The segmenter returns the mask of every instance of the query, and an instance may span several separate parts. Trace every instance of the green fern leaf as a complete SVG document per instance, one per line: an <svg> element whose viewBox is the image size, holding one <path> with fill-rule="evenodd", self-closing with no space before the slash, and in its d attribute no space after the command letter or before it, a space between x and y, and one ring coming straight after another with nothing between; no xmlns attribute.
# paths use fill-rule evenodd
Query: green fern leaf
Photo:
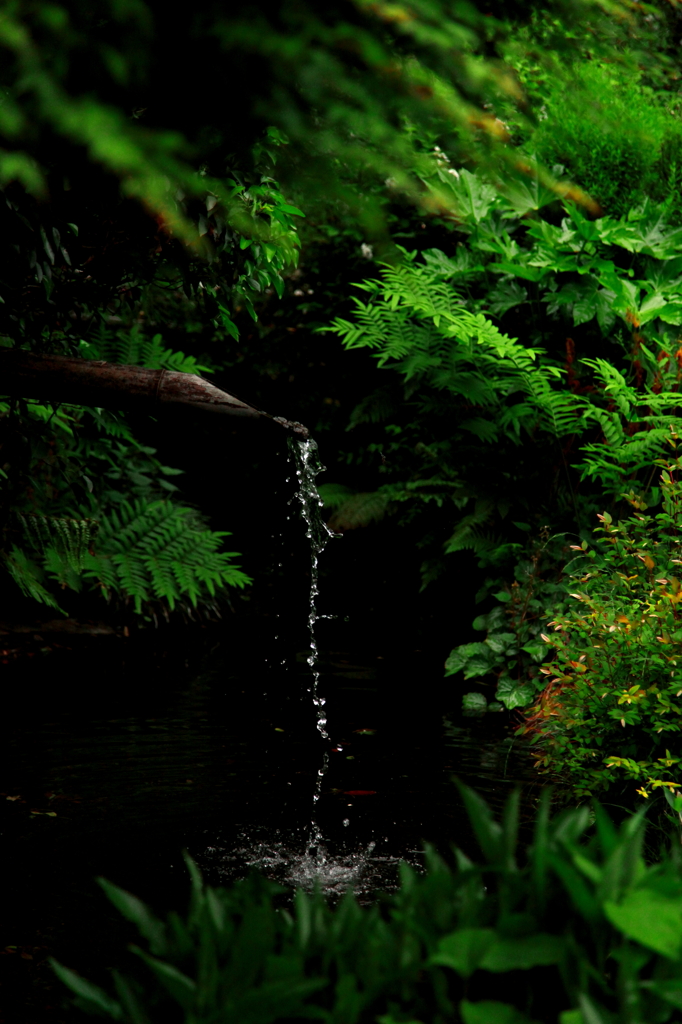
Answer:
<svg viewBox="0 0 682 1024"><path fill-rule="evenodd" d="M8 571L24 595L40 603L45 604L66 615L64 611L59 605L53 595L42 584L43 575L41 569L20 549L14 544L9 552L3 556Z"/></svg>
<svg viewBox="0 0 682 1024"><path fill-rule="evenodd" d="M146 502L139 499L131 503L125 501L102 517L95 552L84 555L86 577L96 581L108 591L114 591L133 601L136 612L141 612L143 605L154 600L163 602L171 611L184 601L195 607L213 597L224 587L231 586L242 588L252 581L233 561L237 553L219 551L223 539L228 533L210 531L194 509L166 500Z"/></svg>
<svg viewBox="0 0 682 1024"><path fill-rule="evenodd" d="M98 336L91 343L86 343L84 351L88 358L101 359L121 365L134 365L154 369L165 369L179 372L196 374L203 372L210 372L210 367L200 363L193 357L163 347L163 336L158 333L150 338L145 335L141 326L135 323L129 330L118 330L114 336L103 326Z"/></svg>
<svg viewBox="0 0 682 1024"><path fill-rule="evenodd" d="M382 492L378 491L367 493L356 493L338 506L329 521L328 525L331 530L342 532L366 526L383 519L386 513L388 502L387 496Z"/></svg>

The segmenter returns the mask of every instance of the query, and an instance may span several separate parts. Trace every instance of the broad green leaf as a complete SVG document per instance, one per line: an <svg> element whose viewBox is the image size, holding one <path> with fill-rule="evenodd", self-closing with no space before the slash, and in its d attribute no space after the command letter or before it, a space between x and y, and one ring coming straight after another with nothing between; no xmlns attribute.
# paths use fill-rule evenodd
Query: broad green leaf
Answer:
<svg viewBox="0 0 682 1024"><path fill-rule="evenodd" d="M538 178L529 177L521 180L508 183L501 190L504 197L512 208L521 217L531 210L538 210L556 200L556 194L541 184Z"/></svg>
<svg viewBox="0 0 682 1024"><path fill-rule="evenodd" d="M597 321L603 334L608 334L614 326L616 319L616 315L613 309L613 301L615 297L615 293L609 289L600 289L596 294L596 311Z"/></svg>
<svg viewBox="0 0 682 1024"><path fill-rule="evenodd" d="M519 263L500 262L492 264L490 269L496 273L505 273L534 282L540 281L551 268L547 267L531 266Z"/></svg>
<svg viewBox="0 0 682 1024"><path fill-rule="evenodd" d="M495 288L488 292L486 298L486 306L490 313L501 316L510 309L515 307L527 301L528 291L515 280L503 280L498 283Z"/></svg>
<svg viewBox="0 0 682 1024"><path fill-rule="evenodd" d="M474 1003L467 1000L463 1000L458 1004L463 1024L536 1024L527 1015L518 1010L512 1005L494 1001L482 1001Z"/></svg>
<svg viewBox="0 0 682 1024"><path fill-rule="evenodd" d="M469 658L464 669L464 680L474 679L486 675L493 667L495 660L492 650L488 649L484 654L475 654Z"/></svg>
<svg viewBox="0 0 682 1024"><path fill-rule="evenodd" d="M658 311L658 316L663 322L672 324L673 325L678 325L682 324L682 302L669 302Z"/></svg>
<svg viewBox="0 0 682 1024"><path fill-rule="evenodd" d="M637 314L640 324L644 324L660 316L661 311L670 305L667 301L665 296L658 292L654 292L643 301L639 309Z"/></svg>
<svg viewBox="0 0 682 1024"><path fill-rule="evenodd" d="M610 240L631 252L640 252L662 260L679 254L682 243L682 228L672 228L666 224L661 214L655 208L647 207L641 220L636 220L629 223L622 222L610 231Z"/></svg>
<svg viewBox="0 0 682 1024"><path fill-rule="evenodd" d="M508 677L500 679L495 695L496 699L500 701L510 710L519 707L525 707L532 703L536 696L535 689L531 683L518 684L513 680Z"/></svg>
<svg viewBox="0 0 682 1024"><path fill-rule="evenodd" d="M595 288L590 290L585 290L574 302L572 311L574 327L588 322L596 316L598 307L598 294Z"/></svg>
<svg viewBox="0 0 682 1024"><path fill-rule="evenodd" d="M630 938L653 950L673 959L679 959L682 952L682 900L670 898L649 889L641 888L628 893L620 903L605 901L604 912L613 925Z"/></svg>
<svg viewBox="0 0 682 1024"><path fill-rule="evenodd" d="M537 663L541 663L548 655L551 649L548 645L542 642L532 642L521 647L522 650L531 655L531 658Z"/></svg>
<svg viewBox="0 0 682 1024"><path fill-rule="evenodd" d="M488 949L496 942L496 934L493 928L463 928L453 933L445 936L439 941L436 952L429 960L430 964L449 967L465 978L470 977L479 966Z"/></svg>
<svg viewBox="0 0 682 1024"><path fill-rule="evenodd" d="M586 241L593 242L601 241L601 229L600 222L590 220L585 216L580 208L575 203L569 203L566 208L568 215L568 220L562 221L562 226L567 226L571 223L579 236Z"/></svg>
<svg viewBox="0 0 682 1024"><path fill-rule="evenodd" d="M459 178L453 184L453 192L464 216L478 224L485 218L497 197L497 191L492 185L488 184L466 169L462 169L459 174Z"/></svg>
<svg viewBox="0 0 682 1024"><path fill-rule="evenodd" d="M489 646L494 653L503 653L508 647L516 642L516 635L512 633L496 633L488 636L484 643Z"/></svg>
<svg viewBox="0 0 682 1024"><path fill-rule="evenodd" d="M490 649L486 647L484 642L474 642L469 644L461 645L453 650L445 663L446 676L452 675L470 665L474 658L483 659L485 666L483 671L485 672L489 666L491 655ZM471 678L471 673L465 676L465 678Z"/></svg>
<svg viewBox="0 0 682 1024"><path fill-rule="evenodd" d="M470 692L462 696L462 709L465 714L484 714L487 708L487 700L484 695L476 692Z"/></svg>
<svg viewBox="0 0 682 1024"><path fill-rule="evenodd" d="M482 968L496 973L514 970L524 970L539 966L545 966L558 963L561 959L564 947L564 941L561 937L544 933L538 933L530 936L508 939L499 939L487 949L480 962Z"/></svg>
<svg viewBox="0 0 682 1024"><path fill-rule="evenodd" d="M558 1024L585 1024L585 1020L580 1009L575 1009L571 1010L566 1010L561 1012L558 1019Z"/></svg>

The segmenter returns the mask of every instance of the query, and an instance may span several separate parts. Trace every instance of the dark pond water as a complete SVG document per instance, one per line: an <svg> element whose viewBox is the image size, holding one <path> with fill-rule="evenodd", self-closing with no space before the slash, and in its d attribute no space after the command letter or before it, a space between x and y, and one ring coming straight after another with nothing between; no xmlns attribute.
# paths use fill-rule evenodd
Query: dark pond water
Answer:
<svg viewBox="0 0 682 1024"><path fill-rule="evenodd" d="M451 843L475 849L452 776L472 784L498 811L515 783L523 784L525 817L530 820L540 787L528 756L497 721L485 723L457 718L458 696L418 651L403 650L399 657L321 648L319 692L325 696L332 750L316 732L305 655L279 678L262 668L257 627L250 636L241 625L237 635L198 633L189 645L169 644L160 655L145 654L140 647L105 638L83 651L60 652L5 668L6 695L0 782L3 899L0 940L1 1024L69 1020L44 957L51 954L90 977L104 978L101 965L115 963L132 936L103 898L93 879L100 874L140 895L160 911L184 904L188 885L180 851L188 848L212 883L227 883L256 867L291 886L311 884L316 874L332 897L352 884L363 902L371 902L373 891L393 888L400 858L419 866L423 839L447 851ZM329 758L315 811L322 840L313 856L307 856L315 790L326 749Z"/></svg>

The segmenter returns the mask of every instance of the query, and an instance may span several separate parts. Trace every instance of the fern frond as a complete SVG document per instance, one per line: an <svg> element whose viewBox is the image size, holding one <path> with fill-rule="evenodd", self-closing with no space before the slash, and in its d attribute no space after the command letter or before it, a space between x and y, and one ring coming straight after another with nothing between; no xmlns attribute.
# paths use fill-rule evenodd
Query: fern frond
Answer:
<svg viewBox="0 0 682 1024"><path fill-rule="evenodd" d="M388 365L398 370L406 381L421 383L459 396L471 405L496 411L495 425L483 428L481 418L471 417L468 428L483 429L490 440L499 426L511 439L518 441L522 429L529 432L537 427L557 436L578 431L584 427L584 404L575 396L555 388L562 370L542 363L543 350L524 346L501 332L484 314L467 309L456 286L457 270L444 254L432 249L424 265L415 263L416 253L405 254L406 262L399 266L384 266L379 280L365 281L361 287L369 300L355 299L356 309L352 320L335 320L327 330L339 335L346 348L366 347L372 350L380 365ZM526 399L509 408L506 400L519 392Z"/></svg>
<svg viewBox="0 0 682 1024"><path fill-rule="evenodd" d="M337 507L328 524L330 530L341 532L365 526L383 519L387 511L388 501L387 495L380 491L364 493L358 493L354 494Z"/></svg>
<svg viewBox="0 0 682 1024"><path fill-rule="evenodd" d="M57 574L69 571L73 574L80 575L82 568L83 556L94 540L99 527L99 521L92 519L81 519L17 512L17 516L22 527L24 535L38 550L44 553L50 550L50 569Z"/></svg>
<svg viewBox="0 0 682 1024"><path fill-rule="evenodd" d="M102 516L95 553L85 554L86 576L104 587L131 599L138 614L143 604L154 600L165 602L172 611L181 601L188 600L194 608L226 586L244 587L252 581L232 560L237 553L220 551L222 540L229 533L212 531L206 527L198 513L191 508L164 500L148 502L139 499L132 503L125 502Z"/></svg>
<svg viewBox="0 0 682 1024"><path fill-rule="evenodd" d="M349 430L361 423L377 423L387 421L396 410L396 402L391 392L386 387L376 390L366 397L356 406L351 415L348 427Z"/></svg>
<svg viewBox="0 0 682 1024"><path fill-rule="evenodd" d="M140 325L135 324L127 331L119 329L114 336L103 328L92 342L86 344L88 358L96 358L122 365L134 365L154 369L165 369L179 372L196 374L203 372L210 372L211 368L198 362L195 357L163 347L163 336L157 333L151 339L145 335Z"/></svg>
<svg viewBox="0 0 682 1024"><path fill-rule="evenodd" d="M45 604L57 610L62 614L66 614L54 597L42 584L43 574L40 568L17 546L13 545L9 552L4 555L5 564L10 574L24 595L40 603Z"/></svg>
<svg viewBox="0 0 682 1024"><path fill-rule="evenodd" d="M336 508L342 505L357 492L345 485L336 483L328 483L318 485L318 492L325 508Z"/></svg>
<svg viewBox="0 0 682 1024"><path fill-rule="evenodd" d="M495 509L494 502L479 502L478 507L471 513L463 517L457 525L453 533L443 547L446 554L464 550L471 550L477 554L489 547L492 539L483 532L483 528L489 524L493 516Z"/></svg>

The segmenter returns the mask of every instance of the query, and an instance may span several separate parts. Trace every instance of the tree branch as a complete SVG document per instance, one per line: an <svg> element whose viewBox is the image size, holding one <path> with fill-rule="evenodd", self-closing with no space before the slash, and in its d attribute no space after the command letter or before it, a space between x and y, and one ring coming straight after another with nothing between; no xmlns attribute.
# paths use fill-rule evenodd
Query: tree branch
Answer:
<svg viewBox="0 0 682 1024"><path fill-rule="evenodd" d="M114 409L136 408L151 411L158 404L179 404L233 416L269 419L303 438L309 437L308 429L301 424L271 415L248 405L195 374L86 360L54 355L41 355L13 349L0 350L0 392L6 395Z"/></svg>

